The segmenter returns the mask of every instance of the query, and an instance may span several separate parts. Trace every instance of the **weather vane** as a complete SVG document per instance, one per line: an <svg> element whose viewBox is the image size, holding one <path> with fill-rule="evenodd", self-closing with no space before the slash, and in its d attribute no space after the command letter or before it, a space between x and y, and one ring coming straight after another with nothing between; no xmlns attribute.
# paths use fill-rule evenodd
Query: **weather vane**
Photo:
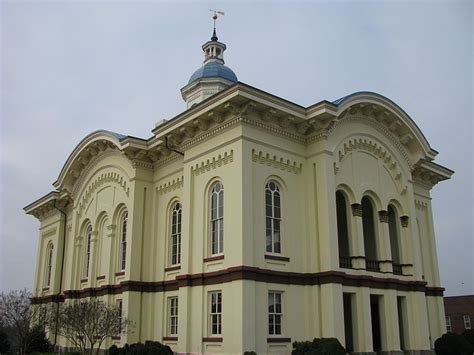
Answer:
<svg viewBox="0 0 474 355"><path fill-rule="evenodd" d="M225 14L224 12L216 10L210 9L209 11L213 12L213 16L212 16L214 23L214 28L215 30L215 25L217 18L218 20L219 15L222 16L226 15Z"/></svg>

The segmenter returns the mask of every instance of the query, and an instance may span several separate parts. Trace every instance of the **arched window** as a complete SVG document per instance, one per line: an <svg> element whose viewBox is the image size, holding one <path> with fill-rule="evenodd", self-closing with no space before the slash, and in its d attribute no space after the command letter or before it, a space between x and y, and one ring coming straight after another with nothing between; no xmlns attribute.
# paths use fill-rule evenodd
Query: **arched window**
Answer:
<svg viewBox="0 0 474 355"><path fill-rule="evenodd" d="M51 284L52 269L53 261L53 250L54 248L53 243L50 242L47 247L46 252L45 267L44 280L43 285L44 283L44 287L49 287Z"/></svg>
<svg viewBox="0 0 474 355"><path fill-rule="evenodd" d="M345 195L340 191L336 191L336 206L337 228L338 237L339 253L341 266L346 266L350 267L351 263L350 257L349 238L349 223L347 211L347 204Z"/></svg>
<svg viewBox="0 0 474 355"><path fill-rule="evenodd" d="M219 181L213 185L211 192L210 217L211 248L211 255L223 253L223 217L224 197L224 193L223 186Z"/></svg>
<svg viewBox="0 0 474 355"><path fill-rule="evenodd" d="M265 203L266 225L266 252L271 253L281 253L281 204L280 187L273 181L269 181L265 187Z"/></svg>
<svg viewBox="0 0 474 355"><path fill-rule="evenodd" d="M171 212L171 224L170 247L170 265L176 265L180 264L181 244L181 231L182 209L181 205L178 201L173 206Z"/></svg>
<svg viewBox="0 0 474 355"><path fill-rule="evenodd" d="M370 262L377 260L376 243L376 239L375 218L373 205L371 201L368 197L364 197L361 204L362 210L363 231L364 241L365 255L366 257L367 269L376 269L375 265L369 266Z"/></svg>
<svg viewBox="0 0 474 355"><path fill-rule="evenodd" d="M91 246L92 232L92 227L93 226L89 225L86 230L85 242L86 242L85 246L84 255L84 263L83 276L84 278L88 278L89 274L90 264Z"/></svg>
<svg viewBox="0 0 474 355"><path fill-rule="evenodd" d="M120 260L119 266L121 271L125 270L126 263L127 241L127 236L128 216L128 212L124 212L120 220L120 252L119 256Z"/></svg>
<svg viewBox="0 0 474 355"><path fill-rule="evenodd" d="M392 258L393 264L400 264L400 259L399 238L399 227L398 223L399 219L397 217L397 212L393 206L389 205L387 210L388 214L389 233Z"/></svg>

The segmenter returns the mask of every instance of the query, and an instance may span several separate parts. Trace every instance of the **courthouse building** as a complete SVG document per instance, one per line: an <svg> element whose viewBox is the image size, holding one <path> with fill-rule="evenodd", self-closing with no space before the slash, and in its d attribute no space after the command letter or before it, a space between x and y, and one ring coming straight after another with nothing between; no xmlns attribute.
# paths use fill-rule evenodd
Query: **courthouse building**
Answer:
<svg viewBox="0 0 474 355"><path fill-rule="evenodd" d="M202 46L205 61L180 91L188 109L175 117L158 123L147 140L106 131L95 131L83 139L71 153L53 185L55 190L24 208L40 222L34 297L34 303L66 302L93 297L121 306L124 314L136 324L132 334L109 340L105 346L156 340L167 344L178 353L240 354L246 352L290 354L293 342L324 337L337 337L349 352L364 353L381 352L419 354L431 353L434 341L446 331L442 288L440 284L430 193L436 183L450 178L452 171L435 163L436 153L412 119L395 103L379 94L361 91L333 101L323 100L306 108L238 81L234 72L224 64L223 53L227 47L214 35ZM65 339L60 339L60 346L69 346Z"/></svg>

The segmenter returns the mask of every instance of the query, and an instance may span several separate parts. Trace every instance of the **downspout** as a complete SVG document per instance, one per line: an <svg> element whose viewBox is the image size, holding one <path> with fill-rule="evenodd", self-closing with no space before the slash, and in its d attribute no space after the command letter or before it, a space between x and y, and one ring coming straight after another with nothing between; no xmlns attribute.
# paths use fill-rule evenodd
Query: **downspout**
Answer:
<svg viewBox="0 0 474 355"><path fill-rule="evenodd" d="M168 138L169 137L165 136L165 144L166 148L182 156L184 156L184 153L181 152L177 150L170 147L169 148L168 142Z"/></svg>
<svg viewBox="0 0 474 355"><path fill-rule="evenodd" d="M54 200L54 208L63 214L64 218L63 239L63 245L61 265L61 269L59 285L59 292L57 293L56 304L57 304L56 311L56 326L58 321L59 315L59 300L62 290L63 277L64 265L65 253L66 237L67 225L66 227L67 221L67 216L66 212L57 207L56 202L58 200ZM54 349L56 349L57 343L57 339L58 335L57 326L55 327L54 344Z"/></svg>

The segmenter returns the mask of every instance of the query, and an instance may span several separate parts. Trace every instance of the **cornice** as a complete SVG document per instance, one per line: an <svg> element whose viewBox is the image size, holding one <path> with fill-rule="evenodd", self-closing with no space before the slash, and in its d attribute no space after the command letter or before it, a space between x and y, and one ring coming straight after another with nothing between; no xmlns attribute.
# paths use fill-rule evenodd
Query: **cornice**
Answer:
<svg viewBox="0 0 474 355"><path fill-rule="evenodd" d="M423 161L416 166L412 173L413 180L426 188L430 189L439 182L450 179L454 172L451 170L440 165L434 163L430 161Z"/></svg>
<svg viewBox="0 0 474 355"><path fill-rule="evenodd" d="M57 191L53 191L35 201L24 208L25 213L32 215L41 221L45 220L47 218L59 213L58 209L62 210L66 209L70 206L72 201L69 194L67 192L61 193Z"/></svg>

